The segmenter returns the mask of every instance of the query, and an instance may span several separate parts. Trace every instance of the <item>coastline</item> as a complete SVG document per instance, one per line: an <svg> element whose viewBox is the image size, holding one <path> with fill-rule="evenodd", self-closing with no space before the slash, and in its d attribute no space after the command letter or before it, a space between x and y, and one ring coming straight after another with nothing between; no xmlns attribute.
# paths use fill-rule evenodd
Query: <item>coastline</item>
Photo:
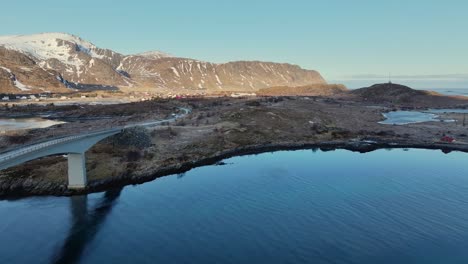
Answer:
<svg viewBox="0 0 468 264"><path fill-rule="evenodd" d="M138 142L128 144L127 140L108 139L95 145L86 154L88 185L84 190L68 190L67 185L67 160L61 156L52 156L31 161L0 172L0 199L13 199L17 197L40 196L67 196L101 192L112 188L145 183L164 176L183 173L197 167L215 164L227 158L275 151L309 149L319 149L325 151L344 149L363 153L379 149L411 148L440 150L444 152L457 151L468 152L468 134L463 122L464 114L449 114L458 123L430 122L400 126L379 124L384 118L383 114L390 108L413 108L418 105L407 104L398 107L384 103L378 104L346 98L306 97L266 97L262 98L231 98L189 99L177 101L151 101L135 104L117 105L112 109L101 106L87 108L65 107L53 108L59 117L93 117L100 118L112 115L113 119L93 120L82 120L44 129L33 130L13 138L6 136L0 137L0 147L7 148L15 144L22 145L54 136L81 133L91 128L146 122L167 117L175 108L188 107L193 110L186 117L174 123L148 129L137 137L146 142L144 147L136 147ZM52 111L50 107L32 107L12 109L3 112L14 114L40 113ZM447 107L454 104L452 100L439 104L431 103L425 107ZM447 134L458 140L453 143L444 143L439 140Z"/></svg>
<svg viewBox="0 0 468 264"><path fill-rule="evenodd" d="M25 186L14 186L6 193L0 193L0 200L13 200L30 197L39 196L54 196L58 197L80 195L103 192L115 188L120 188L131 185L138 185L153 181L159 178L187 172L195 168L214 165L228 158L251 155L255 155L270 152L285 151L308 150L316 149L322 151L348 150L353 152L366 153L382 149L415 149L438 150L448 153L454 151L456 151L468 153L468 145L462 144L454 144L436 143L432 144L420 143L375 141L375 142L351 140L340 141L329 141L314 143L303 142L291 143L277 143L247 146L219 152L212 156L206 158L164 167L158 167L149 172L139 175L130 175L126 174L111 178L99 180L95 180L89 183L85 189L77 190L68 189L65 185L50 183L40 188L35 187L30 189L26 186L35 186L30 183Z"/></svg>

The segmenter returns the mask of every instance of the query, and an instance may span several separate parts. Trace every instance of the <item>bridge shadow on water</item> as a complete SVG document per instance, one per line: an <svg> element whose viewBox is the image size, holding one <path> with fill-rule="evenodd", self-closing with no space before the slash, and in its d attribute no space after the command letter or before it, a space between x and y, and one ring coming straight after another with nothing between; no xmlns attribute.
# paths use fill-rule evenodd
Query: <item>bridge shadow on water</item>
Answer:
<svg viewBox="0 0 468 264"><path fill-rule="evenodd" d="M58 251L53 257L51 263L62 264L79 263L86 246L92 241L109 214L116 203L121 193L123 188L120 188L106 191L101 199L94 208L89 209L87 196L75 196L70 198L72 221L68 235L63 244Z"/></svg>

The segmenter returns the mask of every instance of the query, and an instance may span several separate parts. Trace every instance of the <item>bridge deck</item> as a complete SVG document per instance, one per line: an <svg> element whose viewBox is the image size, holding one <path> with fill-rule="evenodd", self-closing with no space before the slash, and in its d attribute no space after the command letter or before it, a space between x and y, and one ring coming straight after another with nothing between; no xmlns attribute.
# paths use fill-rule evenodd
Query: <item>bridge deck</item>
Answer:
<svg viewBox="0 0 468 264"><path fill-rule="evenodd" d="M5 152L0 154L0 169L4 169L13 166L10 164L17 164L21 160L27 161L26 155L27 156L41 157L41 153L35 153L38 152L43 152L44 156L53 154L53 151L46 151L49 149L53 149L60 145L70 145L70 148L78 148L77 152L83 152L81 147L77 147L76 143L80 143L83 139L88 138L101 139L114 134L118 133L124 129L136 127L146 127L160 125L166 122L172 122L186 115L190 112L190 109L184 108L179 108L184 112L181 114L173 114L172 118L161 120L128 125L99 131L92 132L80 135L74 135L53 139L43 142L26 146L22 146L16 149ZM73 153L75 152L63 151L66 153ZM18 162L14 162L17 158Z"/></svg>

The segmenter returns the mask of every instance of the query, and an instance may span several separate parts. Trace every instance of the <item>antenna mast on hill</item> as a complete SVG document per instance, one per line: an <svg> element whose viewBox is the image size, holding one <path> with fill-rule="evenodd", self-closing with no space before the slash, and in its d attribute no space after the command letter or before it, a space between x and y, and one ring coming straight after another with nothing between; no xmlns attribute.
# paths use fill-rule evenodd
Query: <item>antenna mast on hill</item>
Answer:
<svg viewBox="0 0 468 264"><path fill-rule="evenodd" d="M389 71L389 84L392 84L391 77L391 73Z"/></svg>

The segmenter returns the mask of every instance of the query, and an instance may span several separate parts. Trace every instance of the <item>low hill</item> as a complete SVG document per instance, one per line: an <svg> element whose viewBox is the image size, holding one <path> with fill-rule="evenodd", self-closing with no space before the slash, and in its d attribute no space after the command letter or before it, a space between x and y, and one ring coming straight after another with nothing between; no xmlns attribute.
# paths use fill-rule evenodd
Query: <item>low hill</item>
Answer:
<svg viewBox="0 0 468 264"><path fill-rule="evenodd" d="M365 98L372 99L376 98L380 99L384 97L388 97L395 98L409 96L429 95L434 92L432 92L421 90L416 90L406 86L398 84L388 83L381 84L376 84L369 87L354 90L350 93L358 95Z"/></svg>
<svg viewBox="0 0 468 264"><path fill-rule="evenodd" d="M431 106L431 107L444 106L454 106L458 104L464 104L468 103L467 97L447 96L432 91L418 90L399 84L389 83L383 83L381 84L376 84L371 86L350 91L349 93L354 99L376 103L389 103L399 105L405 105L418 107Z"/></svg>

